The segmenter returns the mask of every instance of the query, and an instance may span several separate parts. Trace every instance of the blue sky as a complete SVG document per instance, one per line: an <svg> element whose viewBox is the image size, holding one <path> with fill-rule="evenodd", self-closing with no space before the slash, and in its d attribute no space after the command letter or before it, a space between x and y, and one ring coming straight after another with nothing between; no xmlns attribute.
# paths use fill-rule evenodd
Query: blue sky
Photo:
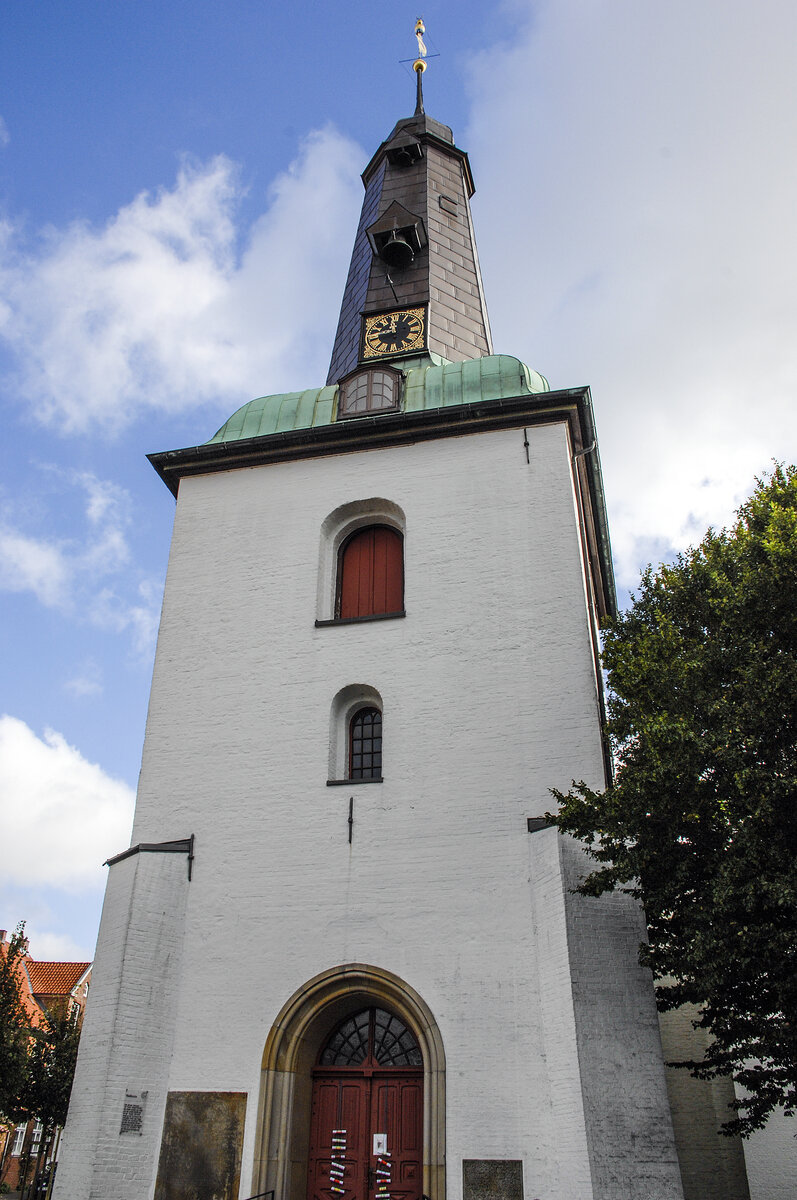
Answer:
<svg viewBox="0 0 797 1200"><path fill-rule="evenodd" d="M0 631L0 925L26 918L35 957L92 955L107 857L127 845L173 508L144 453L204 442L238 405L258 395L316 385L324 380L362 193L358 173L398 118L413 110L413 7L401 4L114 0L0 0L0 386L4 435L0 444ZM619 584L631 589L642 564L671 555L729 517L771 461L797 456L797 255L795 251L797 90L793 69L797 8L781 0L671 0L515 0L491 6L467 2L423 6L433 60L425 79L426 111L451 125L476 174L474 217L496 350L521 356L559 387L592 384Z"/></svg>

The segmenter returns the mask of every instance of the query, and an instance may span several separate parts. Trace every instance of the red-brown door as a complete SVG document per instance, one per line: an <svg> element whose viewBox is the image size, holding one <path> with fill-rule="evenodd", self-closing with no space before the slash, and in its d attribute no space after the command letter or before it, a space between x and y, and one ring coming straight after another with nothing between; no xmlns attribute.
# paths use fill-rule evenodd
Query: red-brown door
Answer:
<svg viewBox="0 0 797 1200"><path fill-rule="evenodd" d="M353 1014L332 1030L320 1053L313 1079L308 1175L308 1200L422 1200L422 1112L423 1076L421 1052L414 1034L398 1016L380 1008L367 1008Z"/></svg>
<svg viewBox="0 0 797 1200"><path fill-rule="evenodd" d="M374 1185L368 1200L422 1200L422 1106L423 1084L422 1073L416 1072L410 1076L391 1072L383 1076L375 1074L371 1082L371 1166ZM386 1134L388 1155L374 1154L374 1134Z"/></svg>
<svg viewBox="0 0 797 1200"><path fill-rule="evenodd" d="M352 1075L343 1078L315 1077L313 1084L309 1169L308 1200L363 1200L367 1200L367 1168L366 1155L369 1114L368 1080ZM341 1150L340 1140L345 1141L345 1149Z"/></svg>
<svg viewBox="0 0 797 1200"><path fill-rule="evenodd" d="M362 1073L347 1069L338 1075L317 1073L314 1077L310 1141L308 1200L422 1200L422 1072L376 1071L366 1068Z"/></svg>

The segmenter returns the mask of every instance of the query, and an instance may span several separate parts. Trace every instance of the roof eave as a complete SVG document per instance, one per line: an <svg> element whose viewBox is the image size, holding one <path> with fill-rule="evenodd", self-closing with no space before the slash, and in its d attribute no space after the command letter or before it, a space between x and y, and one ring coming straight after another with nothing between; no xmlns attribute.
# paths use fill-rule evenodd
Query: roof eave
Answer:
<svg viewBox="0 0 797 1200"><path fill-rule="evenodd" d="M462 150L452 142L448 142L429 131L425 131L417 133L417 140L422 143L431 143L445 153L459 160L462 164L469 198L475 194L475 184L467 152ZM391 143L391 138L381 143L361 174L361 178L366 188L370 178L386 153Z"/></svg>
<svg viewBox="0 0 797 1200"><path fill-rule="evenodd" d="M568 422L578 476L587 485L583 490L588 552L601 619L616 614L616 598L604 492L589 387L581 387L409 412L382 415L247 438L149 454L147 459L176 498L181 478L294 460L371 450L440 438L461 436L498 429Z"/></svg>

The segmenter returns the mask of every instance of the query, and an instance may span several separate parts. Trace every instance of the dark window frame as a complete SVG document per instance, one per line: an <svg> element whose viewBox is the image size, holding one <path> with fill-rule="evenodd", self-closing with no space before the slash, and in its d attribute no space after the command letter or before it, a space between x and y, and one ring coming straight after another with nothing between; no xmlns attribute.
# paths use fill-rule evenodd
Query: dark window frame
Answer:
<svg viewBox="0 0 797 1200"><path fill-rule="evenodd" d="M350 782L381 780L382 776L382 750L383 726L381 709L372 704L359 706L351 715L348 726L348 744L347 777ZM363 721L366 716L371 718L367 727ZM375 748L374 742L378 742L378 748ZM358 735L357 730L358 722L360 730ZM366 765L365 758L369 760Z"/></svg>

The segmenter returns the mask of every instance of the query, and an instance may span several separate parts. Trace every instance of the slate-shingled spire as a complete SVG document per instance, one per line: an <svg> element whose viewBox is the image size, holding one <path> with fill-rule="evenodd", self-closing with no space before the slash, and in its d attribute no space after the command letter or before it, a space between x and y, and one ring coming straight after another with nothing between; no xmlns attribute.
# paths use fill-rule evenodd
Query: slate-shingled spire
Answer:
<svg viewBox="0 0 797 1200"><path fill-rule="evenodd" d="M426 350L452 362L491 354L492 347L469 205L474 188L467 155L454 145L452 130L427 116L419 103L419 112L399 122L364 170L365 197L342 304L327 383L335 384L361 363L362 318L367 314L428 305ZM405 227L412 226L414 259L407 267L390 267L375 251L380 235L373 225Z"/></svg>

